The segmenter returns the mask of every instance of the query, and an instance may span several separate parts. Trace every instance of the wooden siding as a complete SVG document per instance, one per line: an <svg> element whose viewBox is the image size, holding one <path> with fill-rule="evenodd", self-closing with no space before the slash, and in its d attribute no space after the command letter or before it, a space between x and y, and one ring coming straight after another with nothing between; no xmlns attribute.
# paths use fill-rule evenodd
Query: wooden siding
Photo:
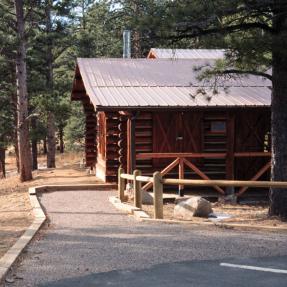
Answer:
<svg viewBox="0 0 287 287"><path fill-rule="evenodd" d="M234 158L234 152L256 152L266 150L264 143L267 134L270 130L270 113L268 109L238 109L217 111L207 110L195 110L187 112L141 112L136 116L135 137L136 153L211 153L227 153L226 158L197 158L190 160L211 179L251 179L269 159L257 157ZM127 120L130 114L121 112L98 112L98 126L97 139L98 143L97 174L102 174L101 178L108 182L117 182L117 171L120 165L126 170L127 148ZM136 159L136 167L145 175L151 175L154 171L162 169L174 159L165 159L155 158L153 159ZM225 122L226 132L211 131L214 122ZM199 178L193 170L185 168L185 178ZM180 169L176 168L169 173L169 177L177 177ZM268 174L262 178L267 178Z"/></svg>
<svg viewBox="0 0 287 287"><path fill-rule="evenodd" d="M270 112L265 110L246 110L242 111L237 111L235 115L235 152L252 152L259 151L263 152L265 148L264 147L265 136L270 132L271 128ZM236 179L251 179L262 166L267 163L270 159L266 158L262 158L250 158L246 159L242 158L238 159L237 157L235 164L236 166L235 175ZM262 178L267 180L270 173L266 173Z"/></svg>

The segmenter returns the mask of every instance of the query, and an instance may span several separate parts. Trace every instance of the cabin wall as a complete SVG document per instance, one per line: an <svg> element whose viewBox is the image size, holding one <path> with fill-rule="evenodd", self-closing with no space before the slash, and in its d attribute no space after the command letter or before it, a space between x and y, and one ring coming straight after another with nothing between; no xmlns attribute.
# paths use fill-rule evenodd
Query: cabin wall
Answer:
<svg viewBox="0 0 287 287"><path fill-rule="evenodd" d="M236 130L235 143L235 152L257 152L270 151L271 145L270 140L271 122L271 118L270 111L264 109L250 110L246 110L242 111L237 111L235 117L235 126ZM261 167L267 163L271 158L265 158L255 157L253 158L236 158L235 163L236 168L235 171L235 179L251 179ZM268 180L270 177L270 172L267 172L260 178Z"/></svg>
<svg viewBox="0 0 287 287"><path fill-rule="evenodd" d="M182 112L142 112L138 114L136 119L135 138L136 153L154 152L155 153L181 152L210 153L227 153L227 159L217 158L195 159L191 161L211 179L251 179L269 158L234 158L234 152L249 152L266 150L266 137L270 129L270 113L268 109L245 109L209 110L205 109ZM126 170L127 146L127 122L128 116L117 112L98 112L98 119L97 138L98 146L97 165L96 172L97 176L107 182L116 182L118 169L120 165ZM151 175L154 171L162 169L174 159L146 159L136 161L136 167L146 175ZM185 178L200 178L187 167L185 174ZM176 168L168 175L172 177L178 177L178 169Z"/></svg>
<svg viewBox="0 0 287 287"><path fill-rule="evenodd" d="M234 158L234 152L260 152L267 151L266 141L266 137L270 129L270 113L269 109L245 109L210 110L204 109L185 112L162 112L153 114L153 153L186 152L209 153L226 153L228 158L216 158L194 159L191 161L211 179L251 179L256 173L269 159L257 157ZM172 159L154 159L151 171L160 170L171 163ZM193 172L186 170L186 178L198 178L198 176ZM177 168L168 174L173 177L177 177L178 173ZM264 178L268 178L268 173L266 173Z"/></svg>
<svg viewBox="0 0 287 287"><path fill-rule="evenodd" d="M90 113L86 113L85 128L85 148L86 166L92 168L90 169L94 169L96 164L97 158L97 116L95 112L88 112Z"/></svg>
<svg viewBox="0 0 287 287"><path fill-rule="evenodd" d="M118 144L119 132L118 128L119 122L119 114L115 112L98 112L98 123L97 132L98 136L97 140L98 144L98 152L96 168L96 176L106 182L117 182L117 172L119 165L119 148Z"/></svg>

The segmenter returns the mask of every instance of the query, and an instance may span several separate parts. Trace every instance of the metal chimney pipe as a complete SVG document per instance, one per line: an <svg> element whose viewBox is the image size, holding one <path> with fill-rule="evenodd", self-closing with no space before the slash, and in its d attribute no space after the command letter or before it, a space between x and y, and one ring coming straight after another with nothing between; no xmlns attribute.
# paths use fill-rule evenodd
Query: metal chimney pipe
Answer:
<svg viewBox="0 0 287 287"><path fill-rule="evenodd" d="M123 58L131 58L131 31L129 30L124 30L123 33Z"/></svg>

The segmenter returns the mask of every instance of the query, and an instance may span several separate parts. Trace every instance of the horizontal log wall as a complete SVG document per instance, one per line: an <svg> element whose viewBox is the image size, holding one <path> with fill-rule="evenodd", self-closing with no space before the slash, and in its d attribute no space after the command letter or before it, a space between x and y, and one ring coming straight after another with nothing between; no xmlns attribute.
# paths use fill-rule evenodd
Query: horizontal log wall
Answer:
<svg viewBox="0 0 287 287"><path fill-rule="evenodd" d="M149 153L153 151L153 114L151 113L146 112L142 112L137 116L136 123L136 133L135 131L136 137L135 141L136 145L136 153ZM152 159L137 159L136 162L136 168L142 171L142 173L150 175L153 173Z"/></svg>
<svg viewBox="0 0 287 287"><path fill-rule="evenodd" d="M117 176L119 165L119 147L118 143L119 139L119 120L120 114L117 112L105 112L106 126L106 155L105 159L106 165L106 181L109 182L117 182Z"/></svg>
<svg viewBox="0 0 287 287"><path fill-rule="evenodd" d="M94 168L96 164L97 154L97 120L95 112L90 114L86 114L86 120L85 141L85 145L86 165L87 167Z"/></svg>

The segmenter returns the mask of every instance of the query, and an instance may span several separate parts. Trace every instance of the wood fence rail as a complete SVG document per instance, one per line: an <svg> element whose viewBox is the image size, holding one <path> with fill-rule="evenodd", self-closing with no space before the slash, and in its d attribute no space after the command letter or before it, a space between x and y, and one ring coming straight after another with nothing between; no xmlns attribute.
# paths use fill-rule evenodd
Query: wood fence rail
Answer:
<svg viewBox="0 0 287 287"><path fill-rule="evenodd" d="M136 159L150 159L175 158L225 158L227 157L227 153L139 153L136 155ZM271 153L269 152L235 152L233 157L239 157L237 158L244 157L271 157Z"/></svg>
<svg viewBox="0 0 287 287"><path fill-rule="evenodd" d="M154 218L161 219L163 218L163 185L203 186L210 187L218 186L225 187L250 187L273 188L287 188L287 182L277 181L257 181L227 180L199 180L179 179L175 179L167 178L163 179L161 173L157 171L153 175L153 177L143 176L139 175L141 171L135 170L133 175L129 174L125 174L123 169L121 167L118 173L118 196L122 202L124 200L125 180L132 180L134 184L134 190L135 206L141 208L142 204L141 200L142 196L141 182L149 183L153 183L154 203ZM240 192L236 194L237 196Z"/></svg>
<svg viewBox="0 0 287 287"><path fill-rule="evenodd" d="M224 159L228 161L228 157L231 154L225 153L196 153L138 153L136 156L137 159L172 159L173 161L163 168L160 172L162 176L166 176L169 173L175 168L178 167L178 175L180 180L183 180L185 176L185 171L186 167L199 176L202 180L211 180L206 173L201 170L197 165L190 161L192 159L204 158L215 159ZM232 155L233 158L256 158L260 157L265 158L270 158L272 153L268 152L255 151L253 152L234 152ZM271 165L271 161L269 161L265 164L264 164L250 180L253 181L257 180L266 172L270 169ZM226 192L221 188L230 186L222 185L221 187L218 185L211 186L219 193L223 194ZM146 191L153 186L153 183L150 181L141 188ZM242 186L238 192L238 196L242 195L248 188L248 186ZM184 195L184 185L178 184L179 190L179 195ZM228 180L234 180L234 173L228 176ZM231 171L233 168L229 166L227 161L226 165Z"/></svg>

